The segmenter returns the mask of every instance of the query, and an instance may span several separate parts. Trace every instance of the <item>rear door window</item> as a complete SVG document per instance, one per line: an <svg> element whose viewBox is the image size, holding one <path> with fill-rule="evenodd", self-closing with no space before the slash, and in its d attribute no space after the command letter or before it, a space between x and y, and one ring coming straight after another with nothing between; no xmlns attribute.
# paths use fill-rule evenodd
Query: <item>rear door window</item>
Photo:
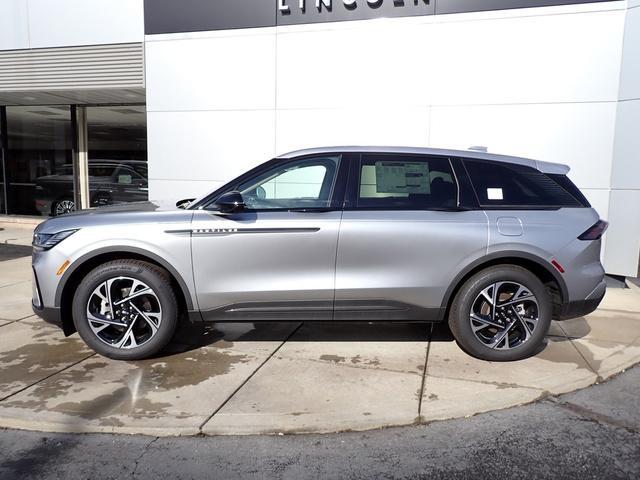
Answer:
<svg viewBox="0 0 640 480"><path fill-rule="evenodd" d="M484 207L539 208L582 207L582 203L558 182L544 173L533 168L522 165L489 161L464 159L464 163L472 183L480 205Z"/></svg>
<svg viewBox="0 0 640 480"><path fill-rule="evenodd" d="M423 209L452 208L457 206L457 187L452 169L448 158L407 155L373 155L363 155L360 163L357 208L398 209Z"/></svg>

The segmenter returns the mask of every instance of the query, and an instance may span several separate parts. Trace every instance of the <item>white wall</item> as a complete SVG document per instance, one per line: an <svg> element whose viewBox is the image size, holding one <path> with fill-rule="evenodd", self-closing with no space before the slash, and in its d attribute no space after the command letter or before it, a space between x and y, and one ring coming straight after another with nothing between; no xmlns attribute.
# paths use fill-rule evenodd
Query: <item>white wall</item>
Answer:
<svg viewBox="0 0 640 480"><path fill-rule="evenodd" d="M70 46L136 42L142 42L144 38L143 0L0 0L0 50Z"/></svg>
<svg viewBox="0 0 640 480"><path fill-rule="evenodd" d="M291 26L274 28L147 36L146 47L151 197L169 201L204 193L274 155L298 148L323 145L354 144L405 145L450 147L487 146L491 152L518 155L570 164L573 177L605 219L620 214L610 206L624 204L632 198L617 199L616 189L629 180L625 164L638 168L633 156L625 152L639 136L631 132L638 113L635 104L618 109L620 94L638 98L638 61L621 62L626 21L625 58L633 58L640 47L640 28L633 23L634 8L627 13L626 1L454 15ZM605 253L615 273L627 274L637 266L638 246L616 240L609 250L616 251L616 259ZM613 221L610 236L623 236Z"/></svg>
<svg viewBox="0 0 640 480"><path fill-rule="evenodd" d="M607 235L608 248L605 249L604 260L608 270L622 275L637 276L639 267L640 241L640 68L640 1L629 2L629 8L626 19L620 81L619 102L617 108L616 126L610 189L610 229Z"/></svg>

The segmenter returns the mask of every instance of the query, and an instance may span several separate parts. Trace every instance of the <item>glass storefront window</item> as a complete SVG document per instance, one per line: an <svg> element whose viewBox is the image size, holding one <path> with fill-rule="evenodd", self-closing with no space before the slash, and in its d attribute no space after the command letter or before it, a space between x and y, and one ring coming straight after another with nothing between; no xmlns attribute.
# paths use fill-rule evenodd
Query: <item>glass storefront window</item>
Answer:
<svg viewBox="0 0 640 480"><path fill-rule="evenodd" d="M7 214L6 210L5 183L4 179L5 173L5 164L7 132L6 131L6 108L1 106L0 107L0 214Z"/></svg>
<svg viewBox="0 0 640 480"><path fill-rule="evenodd" d="M25 215L51 214L55 205L44 201L42 193L45 186L52 183L68 183L71 188L71 198L73 198L73 180L72 163L72 138L70 108L66 106L42 107L31 106L27 107L6 107L7 148L5 158L7 201L7 213ZM60 199L52 199L53 203Z"/></svg>
<svg viewBox="0 0 640 480"><path fill-rule="evenodd" d="M87 107L90 206L95 207L126 202L144 201L148 199L147 141L146 112L144 106L113 106L109 107Z"/></svg>
<svg viewBox="0 0 640 480"><path fill-rule="evenodd" d="M0 167L0 213L5 213L4 193L2 189L6 188L7 203L6 213L22 215L59 215L75 210L77 196L74 192L73 144L74 138L70 106L21 107L6 107L6 120L3 127L7 133L3 146L6 178L2 178L2 171ZM85 107L87 115L89 206L96 207L118 203L148 200L146 113L144 106L105 106L101 107Z"/></svg>

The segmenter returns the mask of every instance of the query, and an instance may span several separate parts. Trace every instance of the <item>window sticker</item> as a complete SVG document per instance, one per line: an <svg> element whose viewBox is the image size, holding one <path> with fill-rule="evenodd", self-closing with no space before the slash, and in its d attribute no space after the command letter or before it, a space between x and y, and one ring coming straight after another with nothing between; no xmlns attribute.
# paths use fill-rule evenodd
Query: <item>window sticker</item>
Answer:
<svg viewBox="0 0 640 480"><path fill-rule="evenodd" d="M424 162L406 163L380 161L375 163L376 177L376 193L426 194L430 194L430 179L428 163Z"/></svg>
<svg viewBox="0 0 640 480"><path fill-rule="evenodd" d="M487 188L487 199L490 200L503 200L503 192L502 188Z"/></svg>

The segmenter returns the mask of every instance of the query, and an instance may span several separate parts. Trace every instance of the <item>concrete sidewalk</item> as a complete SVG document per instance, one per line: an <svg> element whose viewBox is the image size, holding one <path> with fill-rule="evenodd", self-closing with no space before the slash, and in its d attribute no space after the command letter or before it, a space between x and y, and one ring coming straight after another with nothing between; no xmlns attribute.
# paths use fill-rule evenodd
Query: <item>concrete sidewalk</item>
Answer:
<svg viewBox="0 0 640 480"><path fill-rule="evenodd" d="M225 480L306 479L336 480L407 479L471 480L576 479L637 480L640 476L640 412L637 407L640 390L640 365L604 383L569 394L518 407L478 415L468 418L437 422L425 425L336 434L312 435L173 437L166 438L91 434L81 435L4 430L0 436L0 478L28 480L56 480L69 478L114 479L221 479Z"/></svg>
<svg viewBox="0 0 640 480"><path fill-rule="evenodd" d="M77 335L65 339L61 332L31 315L30 257L21 257L0 262L0 427L63 432L112 432L156 435L292 433L362 430L467 416L551 397L594 384L640 361L640 289L610 289L600 309L587 317L554 324L543 351L533 358L513 363L493 363L476 360L460 350L443 324L434 328L426 324L308 323L217 324L204 327L183 326L171 347L160 357L142 362L117 362L98 356L86 348ZM31 238L8 228L0 232L8 238Z"/></svg>

